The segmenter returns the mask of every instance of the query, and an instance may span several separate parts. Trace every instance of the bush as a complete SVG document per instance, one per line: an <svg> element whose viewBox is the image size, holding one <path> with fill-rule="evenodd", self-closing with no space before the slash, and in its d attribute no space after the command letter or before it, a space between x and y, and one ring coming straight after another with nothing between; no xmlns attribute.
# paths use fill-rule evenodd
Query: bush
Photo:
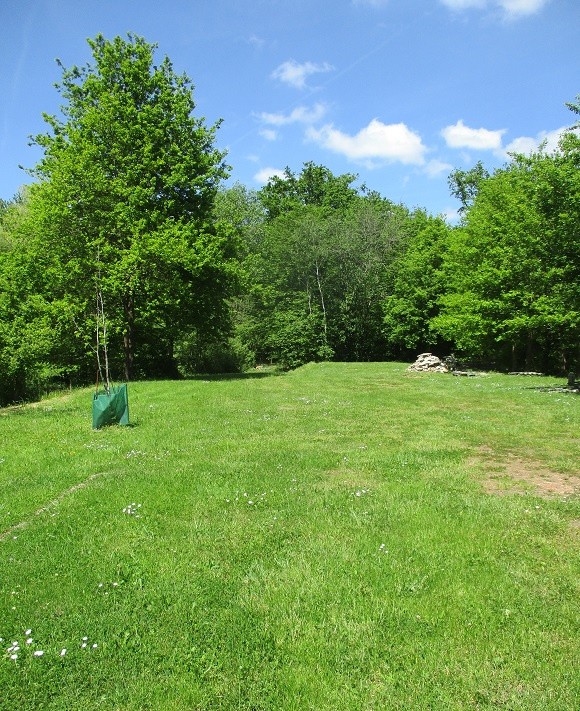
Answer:
<svg viewBox="0 0 580 711"><path fill-rule="evenodd" d="M179 373L185 377L201 373L215 374L224 373L236 373L243 372L253 367L255 363L255 355L240 339L235 337L211 342L201 341L196 334L191 334L175 345L175 357Z"/></svg>
<svg viewBox="0 0 580 711"><path fill-rule="evenodd" d="M291 311L278 313L274 317L274 328L268 339L272 361L284 369L293 369L312 361L317 362L331 359L334 354L332 348L325 342L323 329L320 318L315 315L303 315Z"/></svg>

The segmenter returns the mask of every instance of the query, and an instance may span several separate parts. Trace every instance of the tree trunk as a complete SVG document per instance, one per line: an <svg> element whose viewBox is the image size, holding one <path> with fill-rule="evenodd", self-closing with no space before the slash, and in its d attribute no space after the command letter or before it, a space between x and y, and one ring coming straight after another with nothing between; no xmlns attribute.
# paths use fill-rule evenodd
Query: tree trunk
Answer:
<svg viewBox="0 0 580 711"><path fill-rule="evenodd" d="M124 379L130 382L133 368L134 354L134 346L133 339L135 314L134 309L134 300L132 294L128 294L123 301L125 328L123 336L124 356Z"/></svg>
<svg viewBox="0 0 580 711"><path fill-rule="evenodd" d="M532 371L534 368L535 362L534 364L535 349L534 334L529 331L526 335L526 345L525 366L527 371Z"/></svg>
<svg viewBox="0 0 580 711"><path fill-rule="evenodd" d="M319 290L321 306L323 314L323 323L324 337L325 345L328 345L327 334L327 317L325 304L320 275L318 261L315 265L316 273L316 277L318 289Z"/></svg>

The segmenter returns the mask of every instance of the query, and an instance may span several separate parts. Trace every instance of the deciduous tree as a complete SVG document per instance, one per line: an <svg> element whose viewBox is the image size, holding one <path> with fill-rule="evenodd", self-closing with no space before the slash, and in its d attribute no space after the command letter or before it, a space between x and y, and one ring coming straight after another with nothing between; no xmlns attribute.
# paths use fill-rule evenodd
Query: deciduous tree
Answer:
<svg viewBox="0 0 580 711"><path fill-rule="evenodd" d="M267 358L282 358L289 364L331 357L343 360L370 360L385 357L385 343L382 330L382 304L387 292L388 266L402 240L409 214L405 208L363 190L357 191L351 186L355 175L334 176L327 168L309 163L298 177L287 170L286 180L277 177L259 193L267 214L264 226L250 251L249 266L254 275L252 325L248 332L257 353Z"/></svg>
<svg viewBox="0 0 580 711"><path fill-rule="evenodd" d="M221 328L225 317L224 297L228 295L232 282L233 239L231 229L213 219L212 210L219 181L228 174L223 153L214 147L217 124L208 128L203 119L194 117L193 87L187 76L176 74L168 57L154 64L155 46L132 34L126 40L116 36L111 42L100 35L89 42L94 62L84 67L64 68L58 88L64 100L60 116L44 116L50 131L34 138L45 154L32 173L40 181L33 191L33 207L39 245L52 259L54 298L69 298L85 313L85 326L94 301L94 286L98 280L110 321L109 332L122 343L124 376L129 379L136 364L147 373L153 361L170 364L172 345L178 331L189 328L205 332Z"/></svg>
<svg viewBox="0 0 580 711"><path fill-rule="evenodd" d="M449 284L449 292L441 298L442 312L431 322L434 328L468 354L515 368L561 370L576 366L579 360L580 326L580 259L578 248L580 241L580 140L571 132L564 136L557 151L548 155L542 150L531 156L515 155L512 162L482 182L473 205L466 216L464 226L453 233L444 268Z"/></svg>
<svg viewBox="0 0 580 711"><path fill-rule="evenodd" d="M384 335L389 347L391 354L398 356L438 346L439 337L431 328L431 320L439 314L439 300L447 288L442 268L450 235L450 229L442 219L431 217L420 211L416 211L412 217L407 236L397 257L387 268L391 276L389 293L383 303L384 319Z"/></svg>
<svg viewBox="0 0 580 711"><path fill-rule="evenodd" d="M481 161L478 161L474 167L468 170L455 169L450 174L448 178L448 183L451 194L461 202L461 206L458 212L463 213L472 206L480 186L483 181L489 177L489 173L484 167Z"/></svg>

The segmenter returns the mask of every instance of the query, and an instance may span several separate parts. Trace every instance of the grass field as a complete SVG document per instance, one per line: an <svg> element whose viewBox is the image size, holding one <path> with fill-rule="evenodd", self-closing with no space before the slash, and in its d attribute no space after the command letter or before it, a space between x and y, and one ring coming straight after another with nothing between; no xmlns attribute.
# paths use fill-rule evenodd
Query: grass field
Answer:
<svg viewBox="0 0 580 711"><path fill-rule="evenodd" d="M580 401L576 395L545 390L553 380L489 374L474 378L409 373L402 364L311 364L289 374L130 384L131 426L91 431L91 390L75 391L34 404L0 411L0 709L212 709L277 710L500 709L575 710L580 706L578 505Z"/></svg>

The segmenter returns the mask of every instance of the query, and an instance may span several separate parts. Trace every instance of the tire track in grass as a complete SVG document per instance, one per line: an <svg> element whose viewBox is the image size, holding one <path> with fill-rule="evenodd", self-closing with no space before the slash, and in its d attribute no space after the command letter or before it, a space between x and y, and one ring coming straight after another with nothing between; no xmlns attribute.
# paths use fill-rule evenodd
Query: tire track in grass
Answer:
<svg viewBox="0 0 580 711"><path fill-rule="evenodd" d="M106 474L108 472L98 472L91 475L84 480L67 489L34 512L30 517L14 525L0 533L0 543L15 533L28 527L36 517L45 513L56 507L68 496L87 487L92 481Z"/></svg>

